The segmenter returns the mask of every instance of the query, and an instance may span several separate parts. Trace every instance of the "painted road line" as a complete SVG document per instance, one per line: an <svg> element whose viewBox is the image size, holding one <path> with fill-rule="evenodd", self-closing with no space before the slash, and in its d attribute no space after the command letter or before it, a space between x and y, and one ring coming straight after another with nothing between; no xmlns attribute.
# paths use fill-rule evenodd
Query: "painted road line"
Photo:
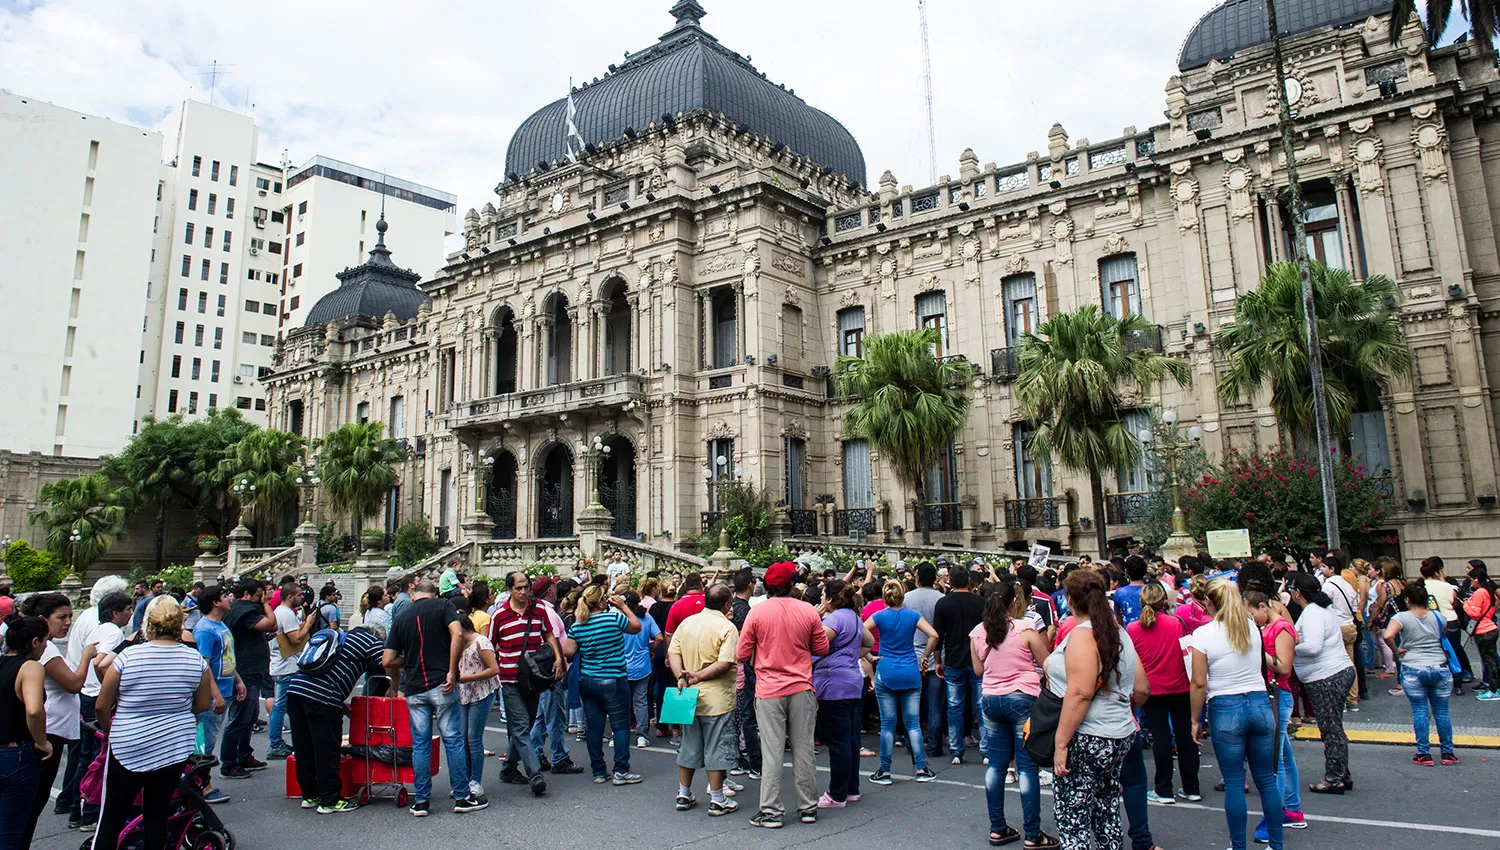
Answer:
<svg viewBox="0 0 1500 850"><path fill-rule="evenodd" d="M1345 732L1350 742L1391 745L1415 746L1415 733L1410 731L1402 733L1371 730L1351 729L1346 728ZM1454 734L1453 739L1454 747L1473 748L1500 749L1500 736L1490 735ZM1302 727L1291 737L1301 741L1322 741L1318 730L1312 727ZM1435 745L1439 743L1438 737L1434 732L1430 741Z"/></svg>

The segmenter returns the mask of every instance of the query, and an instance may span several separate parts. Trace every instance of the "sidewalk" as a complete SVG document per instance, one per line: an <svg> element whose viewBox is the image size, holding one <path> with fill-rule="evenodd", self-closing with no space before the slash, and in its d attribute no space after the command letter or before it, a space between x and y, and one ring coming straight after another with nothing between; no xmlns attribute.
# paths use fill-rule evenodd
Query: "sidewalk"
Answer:
<svg viewBox="0 0 1500 850"><path fill-rule="evenodd" d="M1415 740L1412 724L1410 701L1404 696L1390 696L1387 691L1398 683L1395 679L1379 679L1367 676L1370 699L1360 701L1358 712L1345 712L1342 719L1350 742L1414 746ZM1480 702L1475 697L1477 683L1468 683L1463 695L1450 697L1450 710L1456 747L1500 749L1500 701ZM1320 737L1317 726L1301 726L1293 737L1298 740L1317 741ZM1431 731L1434 747L1438 742L1434 723Z"/></svg>

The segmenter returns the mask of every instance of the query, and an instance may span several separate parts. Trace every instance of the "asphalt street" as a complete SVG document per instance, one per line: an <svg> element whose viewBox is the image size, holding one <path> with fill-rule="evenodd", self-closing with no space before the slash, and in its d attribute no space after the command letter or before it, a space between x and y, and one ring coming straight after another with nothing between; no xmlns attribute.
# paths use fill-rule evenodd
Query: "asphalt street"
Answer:
<svg viewBox="0 0 1500 850"><path fill-rule="evenodd" d="M699 807L685 814L673 810L676 776L673 752L664 746L632 751L632 766L646 781L633 786L594 785L587 774L549 777L549 794L535 799L526 788L498 783L499 760L487 761L485 781L491 803L486 811L459 815L451 812L445 771L434 777L434 814L419 821L386 798L349 814L319 816L284 796L284 763L246 779L219 783L235 799L217 809L244 850L316 846L323 850L371 850L414 846L468 846L481 839L486 846L527 848L604 846L680 850L684 848L791 848L817 843L818 848L952 848L989 846L982 766L937 763L938 780L921 785L910 780L910 758L898 749L893 767L898 781L888 788L862 782L863 799L843 810L824 810L815 826L790 821L780 831L757 829L747 824L758 799L758 782L743 780L740 812L717 819L706 815L706 777L698 777ZM1500 774L1500 750L1462 750L1458 767L1416 767L1407 747L1351 745L1351 766L1358 790L1340 797L1304 796L1309 829L1287 833L1287 847L1383 848L1440 846L1447 850L1500 848L1500 822L1495 816ZM1202 780L1206 796L1202 804L1151 805L1150 816L1155 842L1163 849L1228 847L1222 795L1210 790L1218 775L1210 747L1205 750ZM76 850L85 838L48 810L42 817L33 846L39 850ZM1321 744L1294 743L1305 782L1316 778L1322 762ZM497 714L487 738L491 750L505 752ZM1007 794L1007 817L1019 825L1020 799L1013 789ZM1053 833L1052 799L1043 789L1043 828ZM569 741L575 762L588 765L585 744ZM826 757L820 757L819 788L826 787ZM1252 829L1258 806L1253 789L1249 800ZM264 753L265 735L257 735L256 751ZM865 774L876 767L874 759L864 759ZM875 736L866 736L866 746L877 747ZM791 809L791 788L784 790Z"/></svg>

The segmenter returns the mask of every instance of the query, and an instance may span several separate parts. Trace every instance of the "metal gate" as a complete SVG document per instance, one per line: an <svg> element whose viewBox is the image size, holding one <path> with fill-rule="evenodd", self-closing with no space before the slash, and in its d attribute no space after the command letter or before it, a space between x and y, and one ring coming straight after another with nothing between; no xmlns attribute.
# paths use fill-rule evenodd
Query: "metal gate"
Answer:
<svg viewBox="0 0 1500 850"><path fill-rule="evenodd" d="M488 490L486 501L486 512L494 524L493 539L513 539L517 538L516 505L516 496L513 486L507 487L498 486L492 483Z"/></svg>
<svg viewBox="0 0 1500 850"><path fill-rule="evenodd" d="M613 515L612 535L617 538L626 539L634 539L637 533L636 520L636 487L633 473L627 473L624 481L601 481L599 487L600 501Z"/></svg>
<svg viewBox="0 0 1500 850"><path fill-rule="evenodd" d="M559 482L543 481L540 486L539 513L539 538L560 538L573 536L573 505L571 475Z"/></svg>

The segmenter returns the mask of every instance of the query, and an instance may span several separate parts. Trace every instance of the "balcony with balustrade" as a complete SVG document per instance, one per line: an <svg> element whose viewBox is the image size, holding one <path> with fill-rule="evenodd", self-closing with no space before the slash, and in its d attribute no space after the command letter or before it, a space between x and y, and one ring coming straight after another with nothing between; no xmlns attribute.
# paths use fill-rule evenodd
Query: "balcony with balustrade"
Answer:
<svg viewBox="0 0 1500 850"><path fill-rule="evenodd" d="M1019 348L1011 347L1007 348L995 349L991 351L991 377L997 380L1008 382L1016 379L1019 374Z"/></svg>
<svg viewBox="0 0 1500 850"><path fill-rule="evenodd" d="M621 374L468 401L455 403L453 424L456 429L479 429L498 426L505 422L554 417L559 414L627 407L631 402L642 402L646 397L646 378L638 375Z"/></svg>
<svg viewBox="0 0 1500 850"><path fill-rule="evenodd" d="M1061 508L1065 500L1055 497L1016 499L1007 500L1004 506L1006 528L1019 530L1043 528L1056 528L1060 526Z"/></svg>
<svg viewBox="0 0 1500 850"><path fill-rule="evenodd" d="M1149 518L1154 496L1152 492L1125 492L1123 493L1107 493L1105 497L1105 511L1107 523L1112 526L1127 525L1145 521Z"/></svg>

